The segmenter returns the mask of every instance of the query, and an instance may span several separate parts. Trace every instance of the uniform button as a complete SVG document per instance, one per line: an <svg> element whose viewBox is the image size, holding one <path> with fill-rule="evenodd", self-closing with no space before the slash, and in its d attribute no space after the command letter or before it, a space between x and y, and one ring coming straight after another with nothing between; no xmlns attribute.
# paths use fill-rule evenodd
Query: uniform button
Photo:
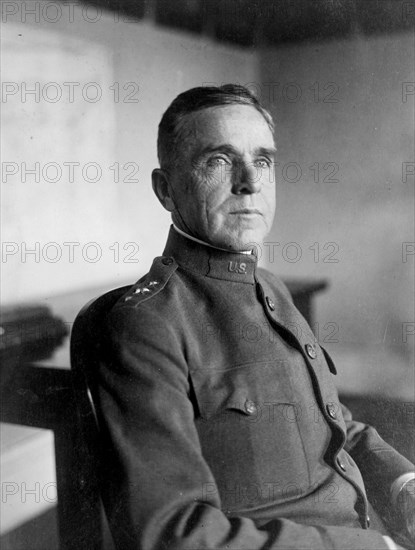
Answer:
<svg viewBox="0 0 415 550"><path fill-rule="evenodd" d="M272 299L268 296L267 295L266 300L267 304L270 310L273 311L275 310L275 305Z"/></svg>
<svg viewBox="0 0 415 550"><path fill-rule="evenodd" d="M367 516L366 519L367 526L369 529L371 521L369 516Z"/></svg>
<svg viewBox="0 0 415 550"><path fill-rule="evenodd" d="M344 463L338 458L337 461L338 466L339 466L342 471L346 472L346 467Z"/></svg>
<svg viewBox="0 0 415 550"><path fill-rule="evenodd" d="M248 414L254 414L257 410L256 404L251 400L247 400L245 403L245 409Z"/></svg>
<svg viewBox="0 0 415 550"><path fill-rule="evenodd" d="M332 419L336 419L337 417L336 412L336 408L334 404L333 403L329 403L326 405L326 409L328 414Z"/></svg>
<svg viewBox="0 0 415 550"><path fill-rule="evenodd" d="M315 359L317 356L317 354L315 346L312 344L306 344L305 347L306 352L308 356L312 359Z"/></svg>
<svg viewBox="0 0 415 550"><path fill-rule="evenodd" d="M167 266L172 264L174 260L172 259L174 258L167 257L163 257L162 259L162 263Z"/></svg>

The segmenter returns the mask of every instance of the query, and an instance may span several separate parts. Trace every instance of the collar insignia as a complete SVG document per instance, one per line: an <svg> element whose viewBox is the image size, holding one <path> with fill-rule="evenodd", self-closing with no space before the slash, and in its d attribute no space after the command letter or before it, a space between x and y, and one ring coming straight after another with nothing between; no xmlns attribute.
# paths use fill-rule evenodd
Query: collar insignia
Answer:
<svg viewBox="0 0 415 550"><path fill-rule="evenodd" d="M245 262L242 262L230 261L228 265L228 271L230 272L234 272L240 274L246 274L246 267L247 267Z"/></svg>

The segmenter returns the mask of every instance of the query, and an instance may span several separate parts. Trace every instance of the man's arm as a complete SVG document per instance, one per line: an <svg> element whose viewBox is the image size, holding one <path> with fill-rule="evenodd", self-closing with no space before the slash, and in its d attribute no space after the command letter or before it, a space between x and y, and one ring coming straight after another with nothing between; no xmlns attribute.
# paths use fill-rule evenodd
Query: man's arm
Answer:
<svg viewBox="0 0 415 550"><path fill-rule="evenodd" d="M106 467L106 481L103 490L109 513L111 526L117 546L123 550L142 548L146 550L224 548L241 550L270 549L317 550L330 549L355 550L389 548L382 536L374 531L334 526L305 526L283 518L276 519L258 528L251 519L241 517L229 518L221 511L218 491L203 492L203 486L216 483L209 468L203 457L194 420L193 406L189 398L190 391L186 361L177 332L150 308L118 307L110 315L105 356L101 363L99 375L99 409L104 420L104 427L110 442L103 460Z"/></svg>
<svg viewBox="0 0 415 550"><path fill-rule="evenodd" d="M403 546L413 549L415 545L415 478L412 473L413 478L409 478L409 475L405 476L402 476L395 481L392 487L392 501L395 511L397 540L399 540ZM394 494L396 488L397 493Z"/></svg>
<svg viewBox="0 0 415 550"><path fill-rule="evenodd" d="M411 462L383 440L374 428L365 424L353 420L349 409L342 405L342 410L347 429L347 443L345 448L356 462L362 474L370 501L383 517L393 533L399 531L403 537L408 537L410 542L414 543L414 495L413 484L415 467Z"/></svg>

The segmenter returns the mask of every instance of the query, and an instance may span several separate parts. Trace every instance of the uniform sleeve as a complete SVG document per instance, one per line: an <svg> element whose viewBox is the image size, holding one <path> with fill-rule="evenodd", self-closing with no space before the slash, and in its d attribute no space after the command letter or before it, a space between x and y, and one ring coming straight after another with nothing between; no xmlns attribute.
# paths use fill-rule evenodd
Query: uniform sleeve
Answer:
<svg viewBox="0 0 415 550"><path fill-rule="evenodd" d="M391 507L391 492L392 486L396 479L402 475L414 471L414 465L407 459L382 439L376 429L363 423L352 420L352 413L342 404L342 410L347 429L347 441L345 449L353 458L361 471L367 492L369 501L384 518L388 518L392 512Z"/></svg>
<svg viewBox="0 0 415 550"><path fill-rule="evenodd" d="M305 526L283 518L278 518L258 528L251 519L242 517L229 518L222 512L218 491L211 490L215 480L202 454L194 419L194 412L191 400L185 351L171 320L168 324L162 316L149 307L118 307L110 314L98 376L97 405L103 425L103 496L116 546L121 550L193 550L218 549L239 550L301 550L377 550L389 548L382 537L377 531L329 526Z"/></svg>

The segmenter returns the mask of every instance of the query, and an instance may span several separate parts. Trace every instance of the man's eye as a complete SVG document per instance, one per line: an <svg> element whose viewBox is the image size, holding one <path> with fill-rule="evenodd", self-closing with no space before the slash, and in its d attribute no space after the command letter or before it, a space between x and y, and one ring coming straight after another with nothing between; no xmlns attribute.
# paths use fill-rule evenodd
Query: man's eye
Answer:
<svg viewBox="0 0 415 550"><path fill-rule="evenodd" d="M268 168L272 165L272 161L271 160L266 158L261 158L263 159L257 159L255 162L255 166L259 168Z"/></svg>
<svg viewBox="0 0 415 550"><path fill-rule="evenodd" d="M229 164L229 160L227 158L220 156L215 156L217 157L213 157L207 162L208 166L214 167L216 166L225 165Z"/></svg>

